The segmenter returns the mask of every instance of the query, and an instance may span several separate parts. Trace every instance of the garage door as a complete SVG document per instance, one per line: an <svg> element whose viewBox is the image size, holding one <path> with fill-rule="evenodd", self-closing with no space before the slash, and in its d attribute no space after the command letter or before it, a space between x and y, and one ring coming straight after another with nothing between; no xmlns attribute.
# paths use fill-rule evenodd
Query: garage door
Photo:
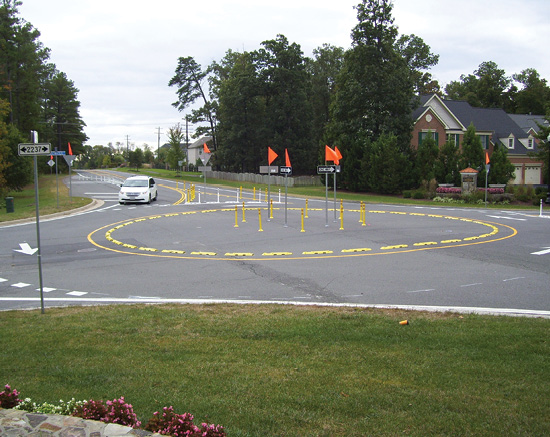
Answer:
<svg viewBox="0 0 550 437"><path fill-rule="evenodd" d="M540 184L541 182L541 167L539 166L526 166L525 169L525 184Z"/></svg>
<svg viewBox="0 0 550 437"><path fill-rule="evenodd" d="M515 166L515 178L513 182L514 185L517 185L522 184L522 175L523 177L522 170L522 166L521 164Z"/></svg>

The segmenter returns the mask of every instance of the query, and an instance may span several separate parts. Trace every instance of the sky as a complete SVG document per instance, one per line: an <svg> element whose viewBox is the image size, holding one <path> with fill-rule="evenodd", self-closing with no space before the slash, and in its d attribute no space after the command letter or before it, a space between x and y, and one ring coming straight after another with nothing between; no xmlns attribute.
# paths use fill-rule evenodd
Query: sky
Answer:
<svg viewBox="0 0 550 437"><path fill-rule="evenodd" d="M71 80L79 91L80 115L86 125L87 145L120 144L143 148L147 143L154 152L159 144L167 143L167 130L183 120L188 111L180 112L171 105L177 100L175 87L169 87L168 82L174 75L179 57L191 56L204 68L212 62L221 60L229 49L241 52L259 49L263 41L275 39L278 34L284 34L290 42L299 44L305 56L312 57L314 49L326 43L348 49L351 45L350 32L357 23L355 7L360 0L280 0L276 2L259 0L209 0L204 2L173 0L21 0L20 16L41 32L40 42L51 50L50 61ZM440 58L438 65L429 70L442 87L464 74L472 74L482 62L493 61L509 76L528 68L535 68L541 77L550 81L550 0L394 0L393 17L400 34L414 34L422 38ZM196 127L189 125L190 137Z"/></svg>

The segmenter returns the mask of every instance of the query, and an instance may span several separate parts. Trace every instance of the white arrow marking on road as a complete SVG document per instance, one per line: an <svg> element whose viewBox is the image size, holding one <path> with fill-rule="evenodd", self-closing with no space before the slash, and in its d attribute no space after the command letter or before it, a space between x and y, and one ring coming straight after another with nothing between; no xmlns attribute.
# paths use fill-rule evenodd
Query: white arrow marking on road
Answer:
<svg viewBox="0 0 550 437"><path fill-rule="evenodd" d="M37 248L32 249L28 243L19 243L21 249L12 249L15 251L28 255L32 255L39 249Z"/></svg>
<svg viewBox="0 0 550 437"><path fill-rule="evenodd" d="M525 221L528 219L518 218L509 217L501 216L495 216L489 215L486 217L490 217L500 219L518 220L519 221Z"/></svg>
<svg viewBox="0 0 550 437"><path fill-rule="evenodd" d="M530 253L533 255L541 255L550 254L550 247L545 247L544 250L543 250L536 252Z"/></svg>

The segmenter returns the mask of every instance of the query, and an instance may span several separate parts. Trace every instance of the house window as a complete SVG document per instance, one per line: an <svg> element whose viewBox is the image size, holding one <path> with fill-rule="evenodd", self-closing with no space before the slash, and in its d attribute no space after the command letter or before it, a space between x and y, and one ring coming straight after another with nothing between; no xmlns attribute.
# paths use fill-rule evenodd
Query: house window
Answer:
<svg viewBox="0 0 550 437"><path fill-rule="evenodd" d="M480 137L483 149L486 150L489 148L489 135L480 135Z"/></svg>
<svg viewBox="0 0 550 437"><path fill-rule="evenodd" d="M529 149L533 149L534 147L534 139L531 137L529 137L528 140L527 148Z"/></svg>
<svg viewBox="0 0 550 437"><path fill-rule="evenodd" d="M514 149L514 139L515 138L512 137L508 138L508 149Z"/></svg>
<svg viewBox="0 0 550 437"><path fill-rule="evenodd" d="M419 132L419 142L418 140L419 145L421 145L424 139L428 138L430 136L435 141L436 145L439 145L438 140L438 132L428 131L424 132Z"/></svg>
<svg viewBox="0 0 550 437"><path fill-rule="evenodd" d="M453 141L457 149L460 145L460 134L447 134L447 141Z"/></svg>

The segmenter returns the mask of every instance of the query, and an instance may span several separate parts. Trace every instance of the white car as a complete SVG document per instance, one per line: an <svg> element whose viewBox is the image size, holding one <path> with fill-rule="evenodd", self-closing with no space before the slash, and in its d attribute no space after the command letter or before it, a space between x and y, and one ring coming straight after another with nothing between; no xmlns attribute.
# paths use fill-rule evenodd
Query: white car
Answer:
<svg viewBox="0 0 550 437"><path fill-rule="evenodd" d="M121 183L118 199L120 204L124 204L127 202L142 202L149 203L153 200L157 200L157 187L153 178L148 176L133 176L126 179L122 185Z"/></svg>

